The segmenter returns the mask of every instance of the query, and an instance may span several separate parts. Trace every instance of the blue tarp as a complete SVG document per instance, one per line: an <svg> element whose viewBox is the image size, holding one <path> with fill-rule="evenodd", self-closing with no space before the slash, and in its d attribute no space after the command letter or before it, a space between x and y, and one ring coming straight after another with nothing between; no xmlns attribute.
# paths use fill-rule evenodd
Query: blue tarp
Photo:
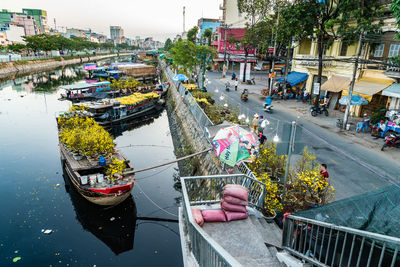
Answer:
<svg viewBox="0 0 400 267"><path fill-rule="evenodd" d="M400 84L398 83L393 83L392 85L382 91L382 95L391 97L400 98Z"/></svg>
<svg viewBox="0 0 400 267"><path fill-rule="evenodd" d="M308 79L308 74L299 72L292 71L287 77L287 83L288 83L292 86L294 86ZM282 78L277 79L278 82L284 82L284 77L280 77Z"/></svg>

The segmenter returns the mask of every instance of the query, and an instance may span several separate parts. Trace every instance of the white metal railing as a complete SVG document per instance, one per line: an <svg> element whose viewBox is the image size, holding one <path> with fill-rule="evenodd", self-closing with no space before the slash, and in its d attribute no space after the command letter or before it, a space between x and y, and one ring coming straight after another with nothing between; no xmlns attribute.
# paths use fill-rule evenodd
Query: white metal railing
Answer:
<svg viewBox="0 0 400 267"><path fill-rule="evenodd" d="M194 220L191 210L191 206L216 203L221 201L222 197L222 189L227 184L241 184L249 189L249 205L256 208L260 208L260 200L264 201L266 188L265 184L246 176L240 175L220 175L196 177L181 177L183 200L184 220L190 242L190 248L199 266L240 266L241 264L231 255L208 235Z"/></svg>
<svg viewBox="0 0 400 267"><path fill-rule="evenodd" d="M400 246L400 238L393 237L355 229L331 224L324 222L291 215L289 215L284 222L282 245L283 248L292 254L318 266L367 266L365 267L374 266L400 266L400 260L398 256L398 250Z"/></svg>

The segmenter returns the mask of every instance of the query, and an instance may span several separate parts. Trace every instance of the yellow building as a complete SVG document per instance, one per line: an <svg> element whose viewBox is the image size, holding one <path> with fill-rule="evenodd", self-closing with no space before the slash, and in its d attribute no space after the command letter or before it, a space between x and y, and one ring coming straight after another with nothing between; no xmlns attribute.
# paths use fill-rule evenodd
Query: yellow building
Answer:
<svg viewBox="0 0 400 267"><path fill-rule="evenodd" d="M321 87L321 95L327 96L330 109L338 109L344 111L345 106L339 105L337 100L343 95L348 94L347 89L353 74L354 64L345 61L353 58L353 62L357 52L358 43L350 43L345 40L334 40L331 46L324 51L324 57ZM372 114L378 107L383 106L389 107L391 98L381 92L395 82L394 76L387 76L386 69L382 64L360 64L356 76L356 81L354 89L354 94L360 94L370 102L368 105L352 107L351 111L354 115L359 116L364 113ZM308 73L309 77L306 84L306 90L310 92L314 92L314 83L316 83L318 74L318 49L316 40L306 39L300 42L295 46L293 58L292 71ZM400 41L395 40L394 36L397 30L394 18L387 18L382 29L383 35L379 44L372 48L368 45L364 46L361 53L361 58L377 61L387 62L390 57L398 56L400 49Z"/></svg>

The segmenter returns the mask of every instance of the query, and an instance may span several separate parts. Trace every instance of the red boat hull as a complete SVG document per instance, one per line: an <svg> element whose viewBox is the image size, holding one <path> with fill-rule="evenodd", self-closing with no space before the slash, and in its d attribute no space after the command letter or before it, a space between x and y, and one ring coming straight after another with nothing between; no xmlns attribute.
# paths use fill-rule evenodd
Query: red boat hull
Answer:
<svg viewBox="0 0 400 267"><path fill-rule="evenodd" d="M115 194L119 195L125 192L130 191L132 190L133 184L133 183L125 185L124 185L112 187L113 188L108 188L100 189L90 188L88 189L94 192L105 194L109 194L113 195Z"/></svg>

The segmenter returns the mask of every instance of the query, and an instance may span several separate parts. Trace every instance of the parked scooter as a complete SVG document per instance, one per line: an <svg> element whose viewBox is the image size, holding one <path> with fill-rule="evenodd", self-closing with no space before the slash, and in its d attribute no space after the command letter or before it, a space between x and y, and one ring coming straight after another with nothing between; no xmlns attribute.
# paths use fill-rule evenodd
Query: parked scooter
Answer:
<svg viewBox="0 0 400 267"><path fill-rule="evenodd" d="M231 90L230 89L230 85L229 80L225 85L226 92L227 91Z"/></svg>
<svg viewBox="0 0 400 267"><path fill-rule="evenodd" d="M318 115L319 114L324 114L325 116L329 116L329 113L327 109L325 104L323 104L317 107L313 106L310 110L311 111L311 115L314 117Z"/></svg>
<svg viewBox="0 0 400 267"><path fill-rule="evenodd" d="M381 149L383 152L385 148L388 147L392 148L395 147L399 148L400 146L400 136L397 135L393 133L389 133L385 138L385 141Z"/></svg>
<svg viewBox="0 0 400 267"><path fill-rule="evenodd" d="M247 84L250 85L255 85L255 78L253 77L252 79L248 80L247 79Z"/></svg>

